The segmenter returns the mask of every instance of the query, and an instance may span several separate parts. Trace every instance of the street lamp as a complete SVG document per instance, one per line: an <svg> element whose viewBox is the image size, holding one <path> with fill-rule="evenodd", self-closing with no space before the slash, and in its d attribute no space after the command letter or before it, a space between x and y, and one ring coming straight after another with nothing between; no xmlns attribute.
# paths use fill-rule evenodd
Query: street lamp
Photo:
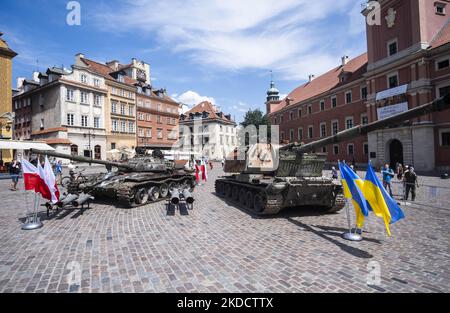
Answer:
<svg viewBox="0 0 450 313"><path fill-rule="evenodd" d="M84 134L84 138L88 137L89 147L89 157L92 158L92 154L91 141L91 136L94 140L95 138L95 134L92 133L90 129L87 134L85 132Z"/></svg>

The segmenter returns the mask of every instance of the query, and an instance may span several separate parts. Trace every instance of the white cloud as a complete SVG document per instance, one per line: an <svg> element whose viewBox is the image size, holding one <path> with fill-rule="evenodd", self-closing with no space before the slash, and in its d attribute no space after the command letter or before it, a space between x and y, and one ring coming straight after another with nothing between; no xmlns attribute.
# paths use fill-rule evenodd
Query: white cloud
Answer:
<svg viewBox="0 0 450 313"><path fill-rule="evenodd" d="M215 105L216 103L215 99L213 97L203 96L199 95L197 92L189 90L185 92L180 95L174 93L171 97L175 100L181 103L186 104L190 106L193 106L199 103L204 101L208 101Z"/></svg>
<svg viewBox="0 0 450 313"><path fill-rule="evenodd" d="M348 27L343 27L340 34L332 25L332 17L340 14L348 17L350 12L355 15L355 0L324 0L320 1L300 0L212 0L208 1L188 0L151 0L130 0L121 5L116 3L108 10L103 9L97 16L97 22L105 31L120 32L139 32L156 34L159 45L169 48L175 53L182 53L198 64L224 70L263 69L274 69L280 79L306 79L310 73L319 74L338 65L340 56L344 53L339 46L343 40L335 40L340 36L347 36ZM358 12L358 16L349 22L353 25L357 23L357 19L362 17ZM316 58L317 62L309 63Z"/></svg>

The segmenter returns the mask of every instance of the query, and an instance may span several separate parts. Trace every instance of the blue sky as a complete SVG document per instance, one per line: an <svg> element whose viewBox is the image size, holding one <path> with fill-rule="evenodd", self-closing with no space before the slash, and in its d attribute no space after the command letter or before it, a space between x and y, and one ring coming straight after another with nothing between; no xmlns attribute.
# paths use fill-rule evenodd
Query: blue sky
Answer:
<svg viewBox="0 0 450 313"><path fill-rule="evenodd" d="M1 0L0 28L9 44L20 55L14 59L13 76L13 86L18 76L30 77L33 70L62 65L68 68L73 64L75 53L82 52L89 58L103 62L115 59L127 64L134 57L150 63L153 85L158 88L164 86L175 99L191 104L204 99L210 99L224 111L233 115L239 122L246 110L258 108L264 109L265 94L269 86L270 76L269 70L273 70L276 84L282 94L286 94L305 81L309 74L319 75L339 64L342 55L354 57L366 51L364 20L360 12L361 1L347 0L226 0L142 0L102 1L80 0L81 10L81 26L69 26L66 22L68 1L56 0Z"/></svg>

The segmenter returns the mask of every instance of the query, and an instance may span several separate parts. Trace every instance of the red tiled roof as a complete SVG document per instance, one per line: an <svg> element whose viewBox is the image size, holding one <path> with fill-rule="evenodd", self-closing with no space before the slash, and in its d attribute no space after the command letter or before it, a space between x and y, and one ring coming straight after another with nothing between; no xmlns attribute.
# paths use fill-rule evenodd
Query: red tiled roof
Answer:
<svg viewBox="0 0 450 313"><path fill-rule="evenodd" d="M104 78L116 81L116 79L111 75L112 73L117 72L106 65L89 59L84 58L82 59L90 68L90 69L104 77ZM124 83L128 85L133 85L138 82L137 81L127 76L124 76ZM121 70L120 66L118 70Z"/></svg>
<svg viewBox="0 0 450 313"><path fill-rule="evenodd" d="M65 127L58 127L56 128L50 128L43 130L35 131L30 135L39 135L51 133L56 132L66 132L69 130Z"/></svg>
<svg viewBox="0 0 450 313"><path fill-rule="evenodd" d="M433 49L441 46L450 42L450 22L447 22L442 28L436 35L433 39L430 44L430 48Z"/></svg>
<svg viewBox="0 0 450 313"><path fill-rule="evenodd" d="M292 91L287 97L291 99L289 106L291 106L319 95L327 92L339 86L345 85L362 77L366 70L368 61L367 52L355 58L350 60L346 65L337 67L307 83L303 84ZM278 105L274 105L271 113L279 110L287 106L287 102L283 99ZM342 71L346 72L349 75L344 82L340 82L339 77Z"/></svg>
<svg viewBox="0 0 450 313"><path fill-rule="evenodd" d="M68 139L64 139L56 138L54 139L48 139L44 140L45 143L50 145L55 144L65 144L69 145L73 143Z"/></svg>
<svg viewBox="0 0 450 313"><path fill-rule="evenodd" d="M227 119L223 114L221 118L217 113L218 113L214 106L208 101L203 101L195 106L184 114L185 115L187 116L192 113L192 114L199 113L207 112L209 115L208 119L218 119L230 122L232 122L233 121Z"/></svg>

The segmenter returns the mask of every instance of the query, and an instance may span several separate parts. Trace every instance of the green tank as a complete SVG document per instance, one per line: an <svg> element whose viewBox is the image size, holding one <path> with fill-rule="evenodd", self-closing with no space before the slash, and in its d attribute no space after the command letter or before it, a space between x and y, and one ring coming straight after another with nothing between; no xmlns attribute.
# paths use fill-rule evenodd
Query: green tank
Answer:
<svg viewBox="0 0 450 313"><path fill-rule="evenodd" d="M450 94L436 100L391 117L364 125L360 125L325 138L306 144L293 143L283 146L259 143L241 150L237 149L225 162L224 171L229 174L216 180L215 184L216 194L229 200L259 215L265 215L276 214L285 208L292 207L309 206L319 208L326 212L337 212L346 205L340 180L325 177L322 173L327 157L325 153L313 153L317 150L330 144L346 141L353 138L429 113L450 109Z"/></svg>
<svg viewBox="0 0 450 313"><path fill-rule="evenodd" d="M152 155L139 154L123 163L98 160L81 156L75 156L49 151L34 150L33 148L32 153L56 157L86 163L102 164L110 169L117 168L117 170L96 174L86 175L86 179L80 180L75 180L69 183L67 189L67 193L76 194L84 193L92 195L98 198L105 198L112 201L122 207L136 207L149 203L166 199L170 196L171 190L175 189L188 190L193 191L195 184L195 176L192 171L184 169L184 165L177 164L175 161L164 159L163 155L159 150L155 150Z"/></svg>

